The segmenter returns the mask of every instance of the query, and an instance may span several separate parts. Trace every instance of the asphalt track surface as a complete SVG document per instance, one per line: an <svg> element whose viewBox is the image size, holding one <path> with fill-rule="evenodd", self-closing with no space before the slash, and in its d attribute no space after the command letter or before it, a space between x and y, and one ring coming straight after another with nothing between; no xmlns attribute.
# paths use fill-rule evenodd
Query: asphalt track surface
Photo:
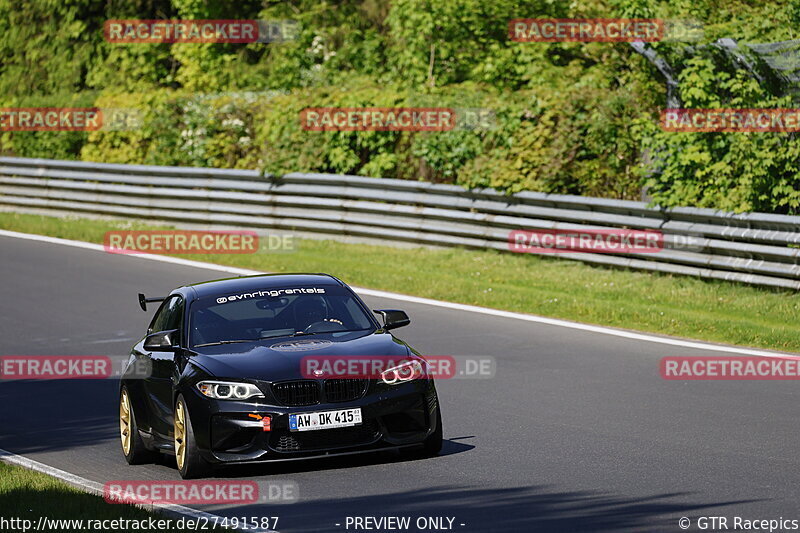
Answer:
<svg viewBox="0 0 800 533"><path fill-rule="evenodd" d="M695 532L697 516L720 516L753 519L800 519L800 442L800 391L793 381L666 381L659 378L658 359L668 355L712 355L716 353L429 306L365 296L368 306L405 308L413 323L396 334L426 354L494 355L498 372L492 380L441 380L438 385L443 414L445 444L441 457L413 460L390 454L231 468L218 473L219 479L290 480L299 484L300 502L202 509L224 516L279 516L279 531L344 531L347 516L377 516L453 517L453 531L680 531L678 519L689 516ZM124 355L143 333L150 316L138 309L135 293L162 294L179 285L228 276L213 271L52 244L0 237L0 355ZM123 460L117 434L117 385L116 380L0 381L0 447L100 483L112 480L179 480L174 461L132 468Z"/></svg>

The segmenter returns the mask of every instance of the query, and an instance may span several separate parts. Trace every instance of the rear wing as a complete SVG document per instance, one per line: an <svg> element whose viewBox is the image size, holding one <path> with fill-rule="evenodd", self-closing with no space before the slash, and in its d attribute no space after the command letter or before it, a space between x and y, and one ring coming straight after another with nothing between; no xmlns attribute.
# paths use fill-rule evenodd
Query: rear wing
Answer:
<svg viewBox="0 0 800 533"><path fill-rule="evenodd" d="M138 293L138 301L140 306L142 310L146 312L147 310L146 303L160 302L166 299L166 297L146 298L143 293Z"/></svg>

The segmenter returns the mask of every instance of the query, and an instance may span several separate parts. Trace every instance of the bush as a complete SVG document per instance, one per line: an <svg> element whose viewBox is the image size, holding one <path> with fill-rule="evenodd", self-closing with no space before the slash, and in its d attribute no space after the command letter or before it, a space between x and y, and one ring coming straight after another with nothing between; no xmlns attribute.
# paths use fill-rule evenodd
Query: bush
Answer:
<svg viewBox="0 0 800 533"><path fill-rule="evenodd" d="M659 128L658 115L665 102L663 81L654 67L625 43L515 43L507 39L508 20L515 18L657 17L700 21L706 44L722 37L755 42L786 40L800 17L799 0L773 2L690 0L498 0L492 3L481 0L299 0L292 2L169 0L135 0L125 3L84 0L62 4L39 0L20 5L0 0L0 82L5 106L96 106L106 109L135 110L140 121L134 128L89 132L0 132L0 151L5 154L115 162L261 169L278 175L292 171L315 171L453 183L469 187L494 187L510 193L526 190L636 199L644 186L658 205L695 205L740 211L800 212L797 145L793 134L666 133ZM664 42L652 46L673 65L681 81L681 96L686 107L792 107L787 85L769 76L760 84L712 46ZM102 38L103 21L115 18L250 18L298 21L299 31L295 40L268 44L109 44ZM301 128L298 115L304 107L371 107L424 106L489 109L496 127L440 132L309 132Z"/></svg>
<svg viewBox="0 0 800 533"><path fill-rule="evenodd" d="M795 134L775 133L672 133L661 131L651 122L642 122L644 148L654 155L651 165L642 167L650 193L655 203L665 206L690 205L740 212L757 211L796 213L800 207L800 149ZM724 60L714 49L709 48L687 59L679 74L682 100L687 108L778 108L793 107L789 96L775 96L742 70L734 70L723 64Z"/></svg>

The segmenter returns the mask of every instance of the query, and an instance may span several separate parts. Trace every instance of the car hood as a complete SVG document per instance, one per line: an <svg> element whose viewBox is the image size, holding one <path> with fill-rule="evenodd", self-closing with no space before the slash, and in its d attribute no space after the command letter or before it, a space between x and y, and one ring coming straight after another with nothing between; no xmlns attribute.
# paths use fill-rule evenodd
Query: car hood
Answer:
<svg viewBox="0 0 800 533"><path fill-rule="evenodd" d="M272 339L257 342L204 347L198 354L191 357L191 363L201 368L214 378L238 378L274 381L304 378L301 369L303 359L310 356L389 356L401 358L410 355L411 351L406 344L387 333L370 333L345 333L318 335L307 337Z"/></svg>

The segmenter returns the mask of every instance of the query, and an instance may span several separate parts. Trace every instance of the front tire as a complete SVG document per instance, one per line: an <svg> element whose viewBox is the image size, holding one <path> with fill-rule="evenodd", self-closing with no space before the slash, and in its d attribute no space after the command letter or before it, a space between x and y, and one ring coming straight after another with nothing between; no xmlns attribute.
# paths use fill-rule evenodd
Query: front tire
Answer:
<svg viewBox="0 0 800 533"><path fill-rule="evenodd" d="M201 456L196 444L193 428L186 403L182 395L178 395L174 411L174 437L176 461L180 475L184 479L192 479L207 476L210 472L210 466Z"/></svg>
<svg viewBox="0 0 800 533"><path fill-rule="evenodd" d="M425 440L423 444L423 456L430 457L437 456L441 451L443 444L443 428L440 408L437 406L436 414L437 418L436 428L432 434L427 438Z"/></svg>
<svg viewBox="0 0 800 533"><path fill-rule="evenodd" d="M437 422L433 433L422 442L422 447L416 447L403 452L412 458L419 459L434 457L440 453L443 445L443 432L440 407L437 407L436 414Z"/></svg>
<svg viewBox="0 0 800 533"><path fill-rule="evenodd" d="M123 386L120 392L119 411L120 440L123 453L128 464L133 465L150 463L154 461L156 453L147 449L139 433L129 393L127 387Z"/></svg>

